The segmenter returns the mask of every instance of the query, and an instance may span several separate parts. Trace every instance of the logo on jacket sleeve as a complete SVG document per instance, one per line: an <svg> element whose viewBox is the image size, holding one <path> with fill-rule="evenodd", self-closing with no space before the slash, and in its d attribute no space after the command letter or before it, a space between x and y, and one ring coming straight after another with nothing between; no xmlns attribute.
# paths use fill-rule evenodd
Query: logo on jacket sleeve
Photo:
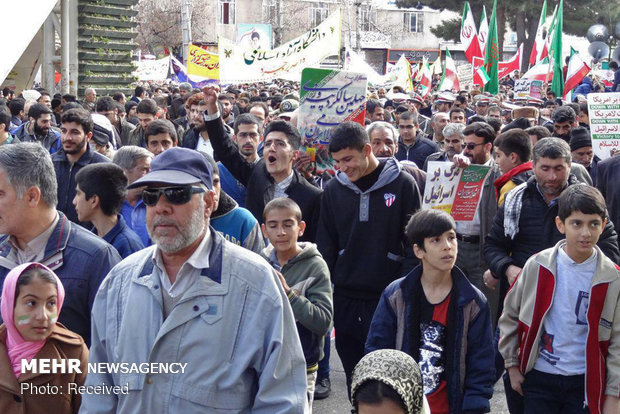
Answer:
<svg viewBox="0 0 620 414"><path fill-rule="evenodd" d="M384 195L384 199L386 207L390 207L395 201L396 199L396 195L391 193L385 193Z"/></svg>

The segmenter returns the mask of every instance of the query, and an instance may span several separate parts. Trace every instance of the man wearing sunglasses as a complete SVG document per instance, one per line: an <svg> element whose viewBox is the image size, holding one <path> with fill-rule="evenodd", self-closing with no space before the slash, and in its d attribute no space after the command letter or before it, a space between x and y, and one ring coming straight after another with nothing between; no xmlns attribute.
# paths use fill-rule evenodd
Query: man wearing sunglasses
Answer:
<svg viewBox="0 0 620 414"><path fill-rule="evenodd" d="M164 405L179 413L224 411L265 413L284 412L304 412L306 404L306 368L291 309L268 264L257 255L227 241L208 225L215 205L212 168L199 152L183 148L171 148L153 159L150 172L128 187L145 187L141 197L147 208L147 227L154 245L128 257L111 271L98 293L93 306L93 337L89 362L128 363L181 363L175 370L132 374L89 373L86 386L127 386L129 393L116 395L83 395L82 406L84 412L121 412L134 413L161 412Z"/></svg>
<svg viewBox="0 0 620 414"><path fill-rule="evenodd" d="M464 168L471 164L488 166L492 168L487 176L483 185L479 203L473 221L456 221L458 246L457 266L464 271L471 283L483 292L488 300L495 323L498 303L498 292L487 288L483 281L483 274L488 268L484 258L484 252L483 248L486 236L490 230L497 208L494 184L495 180L501 175L501 171L493 159L492 154L495 132L489 124L482 122L474 122L463 130L463 152L453 157L454 164Z"/></svg>

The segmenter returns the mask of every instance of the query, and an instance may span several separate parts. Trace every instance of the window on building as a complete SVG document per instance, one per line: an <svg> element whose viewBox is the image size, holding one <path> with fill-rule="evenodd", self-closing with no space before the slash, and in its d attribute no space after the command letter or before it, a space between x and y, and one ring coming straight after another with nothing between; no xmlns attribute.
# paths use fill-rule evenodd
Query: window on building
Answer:
<svg viewBox="0 0 620 414"><path fill-rule="evenodd" d="M263 20L264 22L268 22L274 24L276 21L276 1L278 0L263 0L263 8L262 6Z"/></svg>
<svg viewBox="0 0 620 414"><path fill-rule="evenodd" d="M404 31L406 32L419 33L423 32L423 13L417 12L404 12Z"/></svg>
<svg viewBox="0 0 620 414"><path fill-rule="evenodd" d="M236 4L236 0L218 0L218 24L235 24L236 20L235 9Z"/></svg>
<svg viewBox="0 0 620 414"><path fill-rule="evenodd" d="M313 27L317 26L321 23L328 17L329 11L329 4L322 2L315 2L311 4L309 10L309 14L310 26Z"/></svg>
<svg viewBox="0 0 620 414"><path fill-rule="evenodd" d="M363 5L360 10L361 24L361 31L374 31L376 27L376 12L372 10L371 5Z"/></svg>

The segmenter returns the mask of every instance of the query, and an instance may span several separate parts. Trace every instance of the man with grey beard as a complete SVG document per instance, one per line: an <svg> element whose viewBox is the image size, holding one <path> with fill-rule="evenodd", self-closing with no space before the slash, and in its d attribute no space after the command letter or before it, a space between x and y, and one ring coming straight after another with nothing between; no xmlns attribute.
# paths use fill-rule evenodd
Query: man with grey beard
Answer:
<svg viewBox="0 0 620 414"><path fill-rule="evenodd" d="M83 395L81 413L203 412L224 411L234 413L301 413L306 411L306 366L292 312L282 288L267 262L254 253L228 242L208 224L214 208L213 171L200 152L184 148L171 148L154 158L149 173L132 183L128 188L143 187L142 199L146 207L147 228L154 245L128 257L113 269L101 286L93 306L93 334L89 363L123 363L170 367L131 375L107 372L89 372L86 387L119 386L127 393Z"/></svg>
<svg viewBox="0 0 620 414"><path fill-rule="evenodd" d="M452 162L454 155L462 153L463 147L463 142L464 138L463 131L465 129L465 125L460 123L449 123L442 129L442 134L444 137L444 142L443 151L434 153L428 156L424 165L424 171L427 171L428 162L433 161L448 161Z"/></svg>

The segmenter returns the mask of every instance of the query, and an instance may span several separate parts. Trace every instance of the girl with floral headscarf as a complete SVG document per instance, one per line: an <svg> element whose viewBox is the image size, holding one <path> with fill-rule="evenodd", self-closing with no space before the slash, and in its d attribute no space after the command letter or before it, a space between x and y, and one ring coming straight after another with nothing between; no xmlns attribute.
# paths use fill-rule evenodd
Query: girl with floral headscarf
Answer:
<svg viewBox="0 0 620 414"><path fill-rule="evenodd" d="M57 322L63 304L65 293L61 281L50 269L39 263L27 263L15 267L6 277L4 281L0 306L3 323L0 327L0 413L78 413L81 398L76 388L83 385L86 376L88 349L79 335L66 329L63 325ZM51 361L47 368L53 373L40 373L38 361ZM59 363L54 364L55 360L65 365L65 373L60 373ZM77 369L66 368L77 365Z"/></svg>

